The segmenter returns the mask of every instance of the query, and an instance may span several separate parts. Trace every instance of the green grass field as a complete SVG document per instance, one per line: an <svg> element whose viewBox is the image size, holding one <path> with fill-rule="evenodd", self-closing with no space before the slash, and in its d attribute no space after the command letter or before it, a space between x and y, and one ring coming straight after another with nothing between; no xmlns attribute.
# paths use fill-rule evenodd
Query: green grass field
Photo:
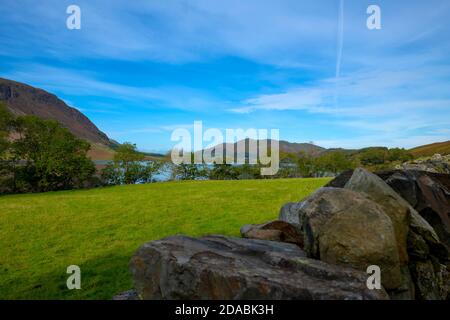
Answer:
<svg viewBox="0 0 450 320"><path fill-rule="evenodd" d="M222 234L238 236L241 225L252 223L259 223L275 219L282 204L291 201L298 201L326 183L328 179L282 179L274 180L169 182L146 185L122 186L99 189L10 196L0 197L0 299L110 299L115 294L133 287L127 268L131 256L139 246L148 241L175 234L198 236L206 234ZM68 290L66 286L66 267L73 264L81 266L81 290Z"/></svg>

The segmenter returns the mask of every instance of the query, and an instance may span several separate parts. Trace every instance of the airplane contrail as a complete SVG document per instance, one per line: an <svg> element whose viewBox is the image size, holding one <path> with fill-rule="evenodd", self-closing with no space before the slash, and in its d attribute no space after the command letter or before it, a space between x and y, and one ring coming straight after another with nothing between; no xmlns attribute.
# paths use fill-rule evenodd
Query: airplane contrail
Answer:
<svg viewBox="0 0 450 320"><path fill-rule="evenodd" d="M336 79L339 78L341 65L343 46L344 30L344 0L340 0L339 8L338 21L338 36L337 51L336 72Z"/></svg>

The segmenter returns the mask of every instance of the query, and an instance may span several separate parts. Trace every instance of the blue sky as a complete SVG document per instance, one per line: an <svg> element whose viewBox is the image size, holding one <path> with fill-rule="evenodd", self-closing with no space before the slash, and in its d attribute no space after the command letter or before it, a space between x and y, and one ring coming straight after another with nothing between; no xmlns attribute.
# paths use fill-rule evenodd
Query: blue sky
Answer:
<svg viewBox="0 0 450 320"><path fill-rule="evenodd" d="M409 1L353 0L269 0L198 0L180 1L45 0L39 1L3 0L0 10L0 76L40 87L56 94L70 105L82 111L103 131L115 140L135 142L144 151L162 151L170 149L175 143L170 141L171 130L181 127L190 128L195 120L201 120L206 128L279 128L281 139L297 142L312 141L320 146L355 148L378 145L408 147L450 139L450 4L448 0ZM372 3L381 7L382 30L368 30L366 26L367 8ZM66 25L66 9L71 3L81 7L81 30L67 30Z"/></svg>

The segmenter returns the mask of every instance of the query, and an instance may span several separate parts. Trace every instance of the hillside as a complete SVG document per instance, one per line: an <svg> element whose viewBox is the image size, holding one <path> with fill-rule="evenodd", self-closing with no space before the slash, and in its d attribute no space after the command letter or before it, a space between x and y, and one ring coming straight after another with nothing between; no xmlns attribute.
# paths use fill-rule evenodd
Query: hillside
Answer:
<svg viewBox="0 0 450 320"><path fill-rule="evenodd" d="M450 154L450 141L445 141L447 142L441 142L417 147L409 150L411 154L415 157L432 156L435 154L439 154L444 155Z"/></svg>
<svg viewBox="0 0 450 320"><path fill-rule="evenodd" d="M279 140L279 149L281 153L293 153L297 154L298 153L303 152L309 155L315 156L319 155L327 150L327 149L308 143L294 143L282 140ZM237 142L233 144L220 144L212 148L204 149L204 152L210 153L214 148L219 149L222 147L225 155L226 146L231 146L237 153ZM245 139L246 147L246 152L245 156L248 157L249 155L248 151L249 141L256 141L247 138ZM266 140L258 140L257 146L259 151L259 144L261 141L265 142ZM271 147L272 140L268 140L268 147Z"/></svg>
<svg viewBox="0 0 450 320"><path fill-rule="evenodd" d="M295 153L304 152L311 155L315 156L318 155L327 150L327 149L324 148L310 143L293 143L286 141L280 141L279 144L281 153L282 152L291 153Z"/></svg>
<svg viewBox="0 0 450 320"><path fill-rule="evenodd" d="M94 144L98 144L106 146L110 146L117 143L109 139L107 135L98 129L86 116L76 109L69 106L56 96L43 90L25 84L2 78L0 78L0 101L4 102L11 112L16 115L34 115L41 118L55 120L68 129L77 137L88 141Z"/></svg>

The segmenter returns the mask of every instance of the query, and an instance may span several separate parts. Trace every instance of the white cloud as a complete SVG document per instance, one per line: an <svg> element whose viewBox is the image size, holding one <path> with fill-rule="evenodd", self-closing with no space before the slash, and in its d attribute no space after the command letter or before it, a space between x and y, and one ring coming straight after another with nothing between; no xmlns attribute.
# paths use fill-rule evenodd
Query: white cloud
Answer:
<svg viewBox="0 0 450 320"><path fill-rule="evenodd" d="M60 0L26 1L4 0L0 10L4 22L0 22L7 43L0 40L0 44L11 44L12 40L16 45L0 46L2 51L17 56L55 56L65 60L77 57L149 60L178 63L202 60L218 56L235 56L263 63L287 66L321 65L325 60L332 64L336 61L338 1L260 0L234 0L222 1L200 0L142 1L80 0L76 2L82 9L82 29L73 33L65 28L65 7L69 3ZM369 33L365 25L366 14L365 9L370 2L346 3L342 28L345 39L343 50L343 64L353 58L351 52L364 52L366 57L374 57L387 48L431 38L437 33L445 35L448 30L448 24L435 26L436 21L445 21L449 6L446 0L412 1L405 3L379 0L383 13L384 28L379 33ZM9 36L14 31L16 37Z"/></svg>
<svg viewBox="0 0 450 320"><path fill-rule="evenodd" d="M66 95L108 97L112 99L127 101L136 104L136 108L145 105L149 108L156 107L192 111L196 111L226 106L226 102L221 101L213 97L210 93L194 88L178 86L166 86L144 87L126 85L97 80L99 75L93 72L89 72L76 70L59 68L38 64L30 64L32 65L18 66L14 71L0 74L3 77L26 83L53 92L61 92ZM98 112L101 109L95 108ZM84 106L75 106L82 108ZM103 104L102 109L105 109Z"/></svg>

